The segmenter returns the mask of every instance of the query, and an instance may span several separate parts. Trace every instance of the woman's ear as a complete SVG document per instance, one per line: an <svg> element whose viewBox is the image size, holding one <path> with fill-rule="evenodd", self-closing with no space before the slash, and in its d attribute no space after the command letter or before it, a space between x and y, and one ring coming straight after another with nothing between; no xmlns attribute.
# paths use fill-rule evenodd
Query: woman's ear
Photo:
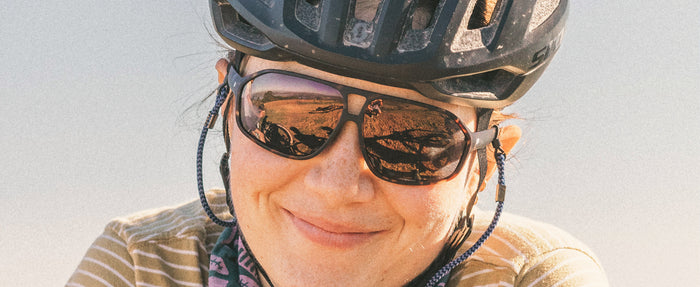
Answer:
<svg viewBox="0 0 700 287"><path fill-rule="evenodd" d="M512 149L521 138L522 131L518 126L510 125L499 129L499 139L502 148L505 152L508 156ZM496 164L493 153L493 147L489 146L487 149L487 159L488 163L487 172L484 181L479 191L482 191L485 187L486 183L492 176L496 170ZM469 190L474 190L477 188L479 177L478 163L477 163L474 172L470 173L469 184Z"/></svg>
<svg viewBox="0 0 700 287"><path fill-rule="evenodd" d="M218 73L218 84L222 84L227 74L227 70L229 62L226 59L222 58L217 61L215 67Z"/></svg>

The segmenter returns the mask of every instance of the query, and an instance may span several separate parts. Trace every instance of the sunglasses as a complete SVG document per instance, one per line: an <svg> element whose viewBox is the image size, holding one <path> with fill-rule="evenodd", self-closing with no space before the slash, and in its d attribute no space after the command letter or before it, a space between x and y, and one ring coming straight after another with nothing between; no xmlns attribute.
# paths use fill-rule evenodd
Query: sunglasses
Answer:
<svg viewBox="0 0 700 287"><path fill-rule="evenodd" d="M479 132L471 132L453 113L432 105L355 88L283 70L264 70L244 76L239 75L235 68L231 68L227 79L235 99L235 114L238 127L251 140L261 147L285 158L301 160L312 158L322 152L333 141L348 120L357 123L361 152L369 168L374 175L389 182L407 185L426 185L454 177L459 172L470 152L486 146L495 137L495 131L491 129ZM350 94L361 96L365 100L358 114L349 113L348 100Z"/></svg>

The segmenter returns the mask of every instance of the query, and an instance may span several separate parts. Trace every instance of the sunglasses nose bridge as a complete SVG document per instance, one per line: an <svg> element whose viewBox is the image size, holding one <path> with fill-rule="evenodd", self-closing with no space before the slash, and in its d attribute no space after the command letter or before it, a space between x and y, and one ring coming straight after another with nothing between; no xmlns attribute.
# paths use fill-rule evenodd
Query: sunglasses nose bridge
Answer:
<svg viewBox="0 0 700 287"><path fill-rule="evenodd" d="M344 125L348 122L355 122L358 132L359 146L362 146L362 111L366 101L366 97L355 93L347 93L347 103L346 114L345 119L340 122L338 128L342 129Z"/></svg>
<svg viewBox="0 0 700 287"><path fill-rule="evenodd" d="M348 104L347 110L348 114L356 116L361 114L363 108L366 101L366 97L358 94L353 93L349 93L347 96L347 106Z"/></svg>

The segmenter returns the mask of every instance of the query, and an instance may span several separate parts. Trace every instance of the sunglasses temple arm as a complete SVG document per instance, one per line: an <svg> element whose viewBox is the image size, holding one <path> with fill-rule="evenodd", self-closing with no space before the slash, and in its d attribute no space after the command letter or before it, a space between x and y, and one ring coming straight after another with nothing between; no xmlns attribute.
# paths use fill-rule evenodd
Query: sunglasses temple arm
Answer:
<svg viewBox="0 0 700 287"><path fill-rule="evenodd" d="M235 91L238 85L241 81L242 77L237 70L238 69L235 65L231 64L229 64L227 76L226 75L228 85L230 86L231 90Z"/></svg>
<svg viewBox="0 0 700 287"><path fill-rule="evenodd" d="M491 128L489 129L473 133L470 135L472 138L472 143L471 150L478 150L486 147L493 142L496 137L497 133L497 128Z"/></svg>

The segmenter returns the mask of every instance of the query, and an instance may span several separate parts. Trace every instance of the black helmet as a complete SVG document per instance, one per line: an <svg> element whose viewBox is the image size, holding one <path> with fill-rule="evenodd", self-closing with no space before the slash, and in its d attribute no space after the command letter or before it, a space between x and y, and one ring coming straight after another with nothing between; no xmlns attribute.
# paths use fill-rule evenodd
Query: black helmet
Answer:
<svg viewBox="0 0 700 287"><path fill-rule="evenodd" d="M432 14L426 27L414 27L413 20L416 8L425 6L425 0L380 0L375 18L370 22L354 17L355 1L307 0L210 0L213 19L217 32L232 47L244 53L271 60L294 60L306 65L338 74L390 85L413 89L428 97L447 102L490 109L503 107L517 100L534 84L558 49L568 8L568 0L499 0L487 25L473 25L474 8L480 0L434 0L429 6Z"/></svg>

